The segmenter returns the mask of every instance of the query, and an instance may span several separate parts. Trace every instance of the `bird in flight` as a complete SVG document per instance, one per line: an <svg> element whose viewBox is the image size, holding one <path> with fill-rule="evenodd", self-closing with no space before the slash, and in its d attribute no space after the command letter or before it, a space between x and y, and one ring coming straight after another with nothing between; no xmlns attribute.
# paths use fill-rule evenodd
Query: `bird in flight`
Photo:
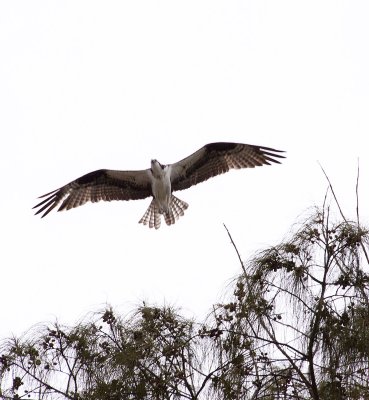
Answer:
<svg viewBox="0 0 369 400"><path fill-rule="evenodd" d="M184 215L184 211L188 208L188 204L171 194L175 191L187 189L210 178L227 172L231 169L252 168L273 163L280 163L279 159L284 158L283 151L273 149L268 147L237 143L218 142L207 144L191 155L173 164L163 165L155 159L151 160L151 168L144 170L126 171L102 169L94 171L82 176L60 188L44 195L39 197L44 199L33 208L39 208L35 214L43 213L42 218L60 204L58 211L67 210L80 206L89 201L93 202L119 200L135 200L142 199L152 196L152 200L147 210L139 222L150 227L158 229L161 224L161 216L162 214L167 225L174 224L179 217Z"/></svg>

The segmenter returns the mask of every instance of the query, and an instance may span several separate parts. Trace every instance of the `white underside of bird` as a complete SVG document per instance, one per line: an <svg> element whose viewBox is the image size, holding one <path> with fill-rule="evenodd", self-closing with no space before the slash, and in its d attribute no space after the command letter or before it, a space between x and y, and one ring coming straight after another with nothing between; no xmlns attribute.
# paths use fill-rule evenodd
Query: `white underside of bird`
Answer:
<svg viewBox="0 0 369 400"><path fill-rule="evenodd" d="M188 208L188 204L172 194L171 181L171 165L163 166L156 160L151 160L151 169L147 172L152 175L150 176L152 184L151 185L153 196L153 198L147 210L139 222L152 228L155 227L157 230L161 224L161 216L162 214L167 225L172 225L179 217L184 215L184 211Z"/></svg>

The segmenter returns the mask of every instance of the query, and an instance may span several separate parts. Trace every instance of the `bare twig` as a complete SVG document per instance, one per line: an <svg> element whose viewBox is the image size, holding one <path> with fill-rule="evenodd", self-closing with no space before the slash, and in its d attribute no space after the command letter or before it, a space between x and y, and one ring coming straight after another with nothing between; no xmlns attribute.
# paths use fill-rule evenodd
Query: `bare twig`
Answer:
<svg viewBox="0 0 369 400"><path fill-rule="evenodd" d="M358 160L357 171L356 188L356 207L357 223L358 227L360 226L359 213L359 177L360 169L359 162L359 158Z"/></svg>
<svg viewBox="0 0 369 400"><path fill-rule="evenodd" d="M225 224L223 224L227 232L233 246L236 252L238 257L243 271L246 277L247 274L246 271L244 264L242 260L239 252L231 235L228 229Z"/></svg>
<svg viewBox="0 0 369 400"><path fill-rule="evenodd" d="M358 160L357 172L356 189L356 207L357 223L358 229L360 229L360 225L359 208L359 177L360 171L359 158ZM369 263L369 256L364 245L360 239L360 242L363 252L368 263Z"/></svg>
<svg viewBox="0 0 369 400"><path fill-rule="evenodd" d="M358 164L357 174L356 185L356 206L357 222L358 228L360 227L359 220L359 197L358 193L359 187L359 174L360 170L359 165L359 161ZM322 166L319 164L329 184L330 189L333 195L336 202L338 208L342 217L346 223L348 222L343 213L339 204L338 200L336 196L329 178L326 173ZM369 255L364 245L360 239L360 244L366 259L369 264Z"/></svg>
<svg viewBox="0 0 369 400"><path fill-rule="evenodd" d="M319 163L320 168L321 166L322 171L324 174L327 180L331 191L336 203L340 213L345 222L347 222L347 220L341 208L337 198L330 180L327 174L321 164Z"/></svg>

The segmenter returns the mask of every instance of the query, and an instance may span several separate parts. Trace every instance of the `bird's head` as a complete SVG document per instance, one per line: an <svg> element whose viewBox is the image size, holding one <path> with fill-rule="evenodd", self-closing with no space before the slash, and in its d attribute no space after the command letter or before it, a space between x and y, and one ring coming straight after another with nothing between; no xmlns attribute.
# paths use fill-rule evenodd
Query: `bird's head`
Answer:
<svg viewBox="0 0 369 400"><path fill-rule="evenodd" d="M152 173L156 176L160 176L164 173L163 172L165 166L163 165L155 159L152 159L151 162L151 169Z"/></svg>

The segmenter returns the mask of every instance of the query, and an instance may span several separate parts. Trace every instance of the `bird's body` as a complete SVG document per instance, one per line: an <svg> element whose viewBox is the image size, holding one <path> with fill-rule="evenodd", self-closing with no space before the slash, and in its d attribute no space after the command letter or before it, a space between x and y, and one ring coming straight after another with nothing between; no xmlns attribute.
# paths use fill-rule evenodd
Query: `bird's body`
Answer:
<svg viewBox="0 0 369 400"><path fill-rule="evenodd" d="M44 199L33 208L39 208L36 214L43 212L42 217L46 216L51 210L61 203L58 211L70 209L84 204L89 201L135 200L153 197L149 207L139 222L157 229L161 226L161 214L168 225L174 224L177 219L184 214L188 204L174 196L171 192L186 189L217 175L227 172L231 169L250 168L257 166L268 165L272 162L279 163L278 158L282 158L281 151L266 147L235 143L218 142L207 144L191 155L176 163L163 165L156 160L151 160L151 168L145 170L131 171L120 171L103 169L91 172L50 193L40 196Z"/></svg>
<svg viewBox="0 0 369 400"><path fill-rule="evenodd" d="M151 173L151 185L153 197L157 201L159 209L161 213L165 213L169 211L172 190L171 189L171 166L163 166L156 160L152 160L151 164L151 168L148 173Z"/></svg>

